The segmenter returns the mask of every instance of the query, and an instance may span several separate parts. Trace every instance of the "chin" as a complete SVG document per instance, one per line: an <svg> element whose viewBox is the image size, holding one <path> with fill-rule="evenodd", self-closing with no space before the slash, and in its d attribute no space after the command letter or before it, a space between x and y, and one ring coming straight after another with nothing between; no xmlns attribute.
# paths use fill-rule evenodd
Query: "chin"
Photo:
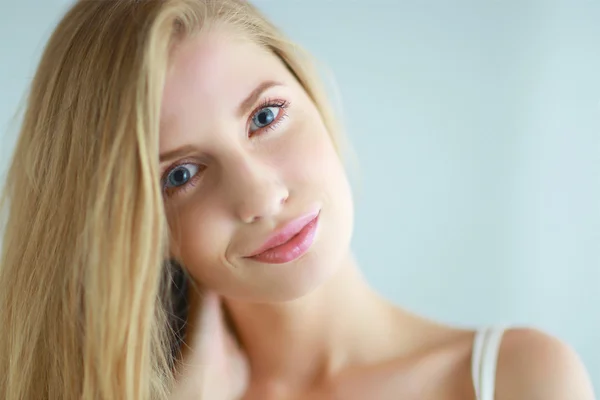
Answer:
<svg viewBox="0 0 600 400"><path fill-rule="evenodd" d="M334 223L320 226L317 237L311 248L299 258L286 264L277 264L255 263L245 266L252 274L252 292L245 296L247 300L259 302L286 302L295 300L308 295L329 281L342 266L350 251L352 221L350 217L343 223Z"/></svg>
<svg viewBox="0 0 600 400"><path fill-rule="evenodd" d="M272 285L264 292L268 297L267 301L274 302L283 302L292 301L308 295L329 281L334 274L339 268L341 264L340 260L329 260L323 259L331 257L321 257L317 254L311 253L307 253L292 265L282 266L290 269L283 274L279 278L274 280Z"/></svg>

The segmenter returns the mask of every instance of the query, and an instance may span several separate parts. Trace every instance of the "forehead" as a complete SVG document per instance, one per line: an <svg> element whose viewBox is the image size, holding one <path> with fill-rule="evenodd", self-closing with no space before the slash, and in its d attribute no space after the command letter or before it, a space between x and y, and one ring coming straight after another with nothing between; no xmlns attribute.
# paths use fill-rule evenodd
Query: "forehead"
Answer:
<svg viewBox="0 0 600 400"><path fill-rule="evenodd" d="M276 80L288 83L291 75L278 57L268 50L240 34L224 29L214 28L183 40L173 49L165 84L161 113L161 127L168 128L192 104L196 107L210 108L214 111L237 107L240 101L259 84L266 80Z"/></svg>

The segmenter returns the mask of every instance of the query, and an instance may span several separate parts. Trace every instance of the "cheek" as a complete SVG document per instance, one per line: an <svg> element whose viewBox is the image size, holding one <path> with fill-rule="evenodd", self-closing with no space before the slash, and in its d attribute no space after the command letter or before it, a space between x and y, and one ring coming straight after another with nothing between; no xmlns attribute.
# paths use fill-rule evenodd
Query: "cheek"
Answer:
<svg viewBox="0 0 600 400"><path fill-rule="evenodd" d="M287 149L285 156L280 159L284 168L286 177L292 181L307 184L312 187L319 185L321 189L326 191L336 188L340 185L345 185L345 172L341 161L330 136L318 115L310 115L303 116L302 121L307 121L299 125L293 135L292 143Z"/></svg>
<svg viewBox="0 0 600 400"><path fill-rule="evenodd" d="M190 272L195 271L201 272L202 269L220 262L227 246L228 229L218 210L208 204L197 203L179 207L168 214L168 218L171 232L171 251L174 256L179 259Z"/></svg>

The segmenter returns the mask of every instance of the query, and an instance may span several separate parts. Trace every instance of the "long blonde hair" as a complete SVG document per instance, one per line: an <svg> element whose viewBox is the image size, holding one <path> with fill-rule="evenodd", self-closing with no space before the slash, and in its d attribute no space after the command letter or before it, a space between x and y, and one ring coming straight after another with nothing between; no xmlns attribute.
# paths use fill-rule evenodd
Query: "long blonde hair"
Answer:
<svg viewBox="0 0 600 400"><path fill-rule="evenodd" d="M173 336L169 323L170 305L164 283L169 281L164 268L167 252L168 232L158 174L159 115L163 87L173 43L198 32L210 23L228 23L280 57L316 104L331 134L340 132L309 56L287 39L250 4L242 0L82 0L73 5L56 28L46 46L30 90L20 134L3 194L7 215L0 268L0 399L123 399L140 400L168 398L174 379L171 351Z"/></svg>

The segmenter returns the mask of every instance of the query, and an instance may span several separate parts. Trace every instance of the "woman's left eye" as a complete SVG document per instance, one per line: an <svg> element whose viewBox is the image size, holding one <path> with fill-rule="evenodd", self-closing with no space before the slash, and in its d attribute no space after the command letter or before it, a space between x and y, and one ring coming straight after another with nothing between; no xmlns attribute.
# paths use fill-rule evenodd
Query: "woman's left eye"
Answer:
<svg viewBox="0 0 600 400"><path fill-rule="evenodd" d="M259 110L254 115L251 120L250 132L252 133L269 125L278 118L279 115L282 111L282 107L277 107L271 106L269 107L265 107Z"/></svg>

